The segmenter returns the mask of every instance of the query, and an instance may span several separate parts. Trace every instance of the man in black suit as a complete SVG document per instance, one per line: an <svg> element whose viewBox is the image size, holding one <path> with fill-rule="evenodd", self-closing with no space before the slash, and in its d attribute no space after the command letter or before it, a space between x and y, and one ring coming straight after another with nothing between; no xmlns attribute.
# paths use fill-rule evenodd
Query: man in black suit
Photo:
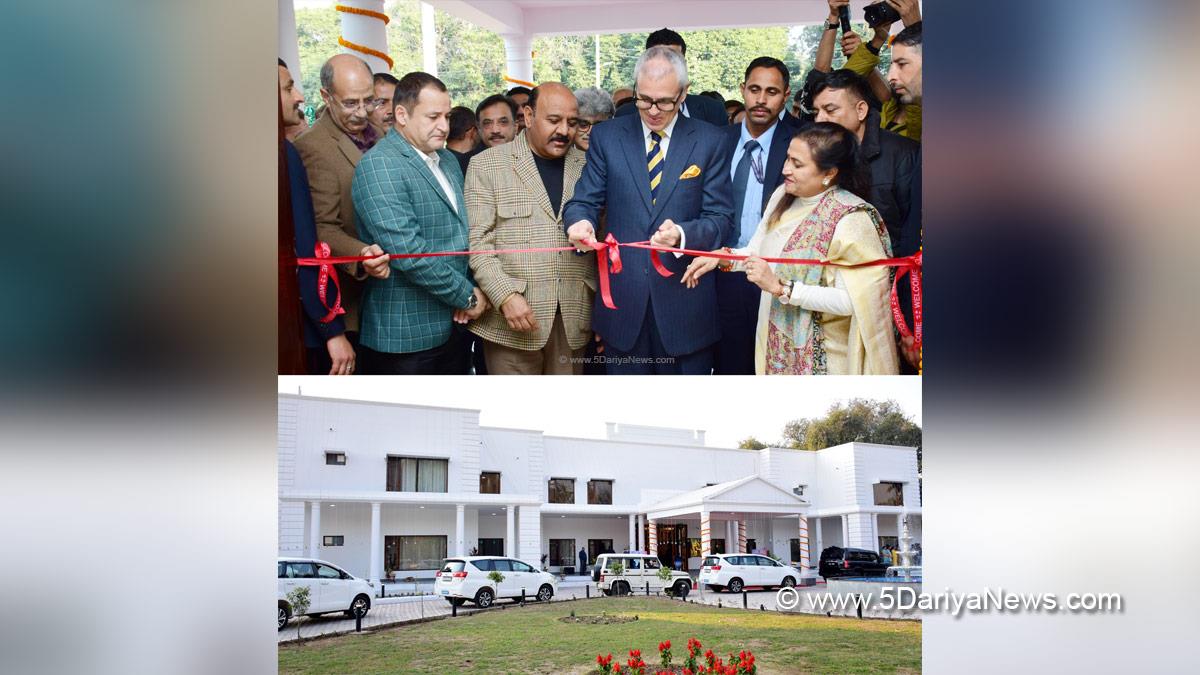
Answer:
<svg viewBox="0 0 1200 675"><path fill-rule="evenodd" d="M754 59L747 67L741 89L747 115L742 123L727 127L724 131L730 163L723 168L731 176L734 201L734 225L723 244L731 248L746 247L755 232L771 195L782 182L782 168L792 136L798 129L787 114L780 117L791 99L789 70L779 59L764 56ZM715 276L721 335L714 357L714 374L754 374L755 335L761 290L741 273L723 273Z"/></svg>
<svg viewBox="0 0 1200 675"><path fill-rule="evenodd" d="M728 126L729 120L722 103L712 98L688 93L679 111L683 116L708 122L717 126ZM682 37L676 32L666 28L652 32L648 37L645 44L646 49L656 46L667 47L686 57L686 44ZM635 114L636 110L635 105L631 102L621 106L617 110L616 116Z"/></svg>

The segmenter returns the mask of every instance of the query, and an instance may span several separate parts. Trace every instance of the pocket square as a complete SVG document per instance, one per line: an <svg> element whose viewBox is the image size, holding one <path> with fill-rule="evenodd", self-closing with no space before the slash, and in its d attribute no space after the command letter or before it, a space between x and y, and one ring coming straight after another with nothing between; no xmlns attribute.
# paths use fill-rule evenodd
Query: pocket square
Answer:
<svg viewBox="0 0 1200 675"><path fill-rule="evenodd" d="M679 180L685 180L693 178L699 176L701 173L699 166L694 164L690 166L680 175Z"/></svg>

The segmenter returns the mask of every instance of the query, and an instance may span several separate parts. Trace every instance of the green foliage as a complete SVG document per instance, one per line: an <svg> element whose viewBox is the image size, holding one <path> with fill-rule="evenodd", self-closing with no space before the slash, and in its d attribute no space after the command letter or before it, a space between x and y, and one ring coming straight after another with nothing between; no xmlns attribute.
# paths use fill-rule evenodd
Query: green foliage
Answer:
<svg viewBox="0 0 1200 675"><path fill-rule="evenodd" d="M505 577L501 572L494 570L487 575L487 578L493 582L498 585L504 581Z"/></svg>
<svg viewBox="0 0 1200 675"><path fill-rule="evenodd" d="M817 450L849 442L865 442L913 447L917 448L918 470L921 464L922 430L900 408L894 400L878 401L856 398L846 402L832 405L824 417L794 420L785 425L783 447Z"/></svg>
<svg viewBox="0 0 1200 675"><path fill-rule="evenodd" d="M768 444L764 443L753 436L751 436L739 442L738 448L743 449L760 450L769 447Z"/></svg>
<svg viewBox="0 0 1200 675"><path fill-rule="evenodd" d="M661 581L667 581L671 579L672 575L672 571L669 567L663 566L658 569L657 576Z"/></svg>
<svg viewBox="0 0 1200 675"><path fill-rule="evenodd" d="M310 587L306 585L302 585L293 589L286 594L286 598L291 607L293 617L298 617L306 614L310 606ZM297 623L297 638L300 638L300 628L298 620Z"/></svg>
<svg viewBox="0 0 1200 675"><path fill-rule="evenodd" d="M726 98L741 98L739 87L747 64L759 55L777 56L788 66L793 82L800 82L813 63L822 28L818 25L691 31L681 33L688 44L688 60L692 94L714 89ZM442 11L435 10L438 74L450 90L453 104L473 107L486 96L506 90L510 86L504 81L506 58L502 37ZM540 36L532 42L534 81L560 81L574 89L596 85L596 35ZM344 50L338 45L341 18L331 2L328 7L295 9L300 57L299 72L290 64L310 107L319 106L319 68L326 59ZM397 76L423 68L420 8L417 0L390 0L384 7L391 20L387 27L389 55L395 60L391 73ZM634 66L643 49L646 33L600 35L599 86L609 92L632 84ZM858 23L854 28L868 41L869 29ZM835 52L835 68L845 62L839 46ZM886 71L890 58L886 48L879 68ZM823 16L813 16L814 23L823 20Z"/></svg>
<svg viewBox="0 0 1200 675"><path fill-rule="evenodd" d="M608 567L608 571L612 574L618 576L623 575L625 569L623 563L619 560L614 560Z"/></svg>

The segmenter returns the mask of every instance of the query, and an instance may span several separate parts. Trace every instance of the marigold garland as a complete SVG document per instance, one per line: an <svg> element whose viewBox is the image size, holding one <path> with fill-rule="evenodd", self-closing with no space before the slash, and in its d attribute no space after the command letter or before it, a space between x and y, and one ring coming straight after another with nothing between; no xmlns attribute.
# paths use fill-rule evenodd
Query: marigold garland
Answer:
<svg viewBox="0 0 1200 675"><path fill-rule="evenodd" d="M391 70L394 64L393 59L385 53L373 49L365 46L350 42L340 35L338 39L339 44L347 48L369 55L374 56L383 60L388 64L388 69Z"/></svg>
<svg viewBox="0 0 1200 675"><path fill-rule="evenodd" d="M372 17L383 21L385 25L390 23L390 17L383 13L339 4L335 6L336 11Z"/></svg>

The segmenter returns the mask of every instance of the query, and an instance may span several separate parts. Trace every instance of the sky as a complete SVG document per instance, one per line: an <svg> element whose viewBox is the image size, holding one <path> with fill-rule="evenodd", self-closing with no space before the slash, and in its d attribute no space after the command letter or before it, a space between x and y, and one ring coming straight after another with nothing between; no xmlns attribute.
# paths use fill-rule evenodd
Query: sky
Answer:
<svg viewBox="0 0 1200 675"><path fill-rule="evenodd" d="M593 438L604 438L606 422L705 430L708 447L735 447L740 440L752 435L765 442L779 440L784 424L796 418L822 416L831 404L854 398L893 399L919 426L921 422L921 379L917 377L527 377L454 377L440 376L371 377L279 376L278 392L313 396L479 409L481 425L542 430L548 434Z"/></svg>

